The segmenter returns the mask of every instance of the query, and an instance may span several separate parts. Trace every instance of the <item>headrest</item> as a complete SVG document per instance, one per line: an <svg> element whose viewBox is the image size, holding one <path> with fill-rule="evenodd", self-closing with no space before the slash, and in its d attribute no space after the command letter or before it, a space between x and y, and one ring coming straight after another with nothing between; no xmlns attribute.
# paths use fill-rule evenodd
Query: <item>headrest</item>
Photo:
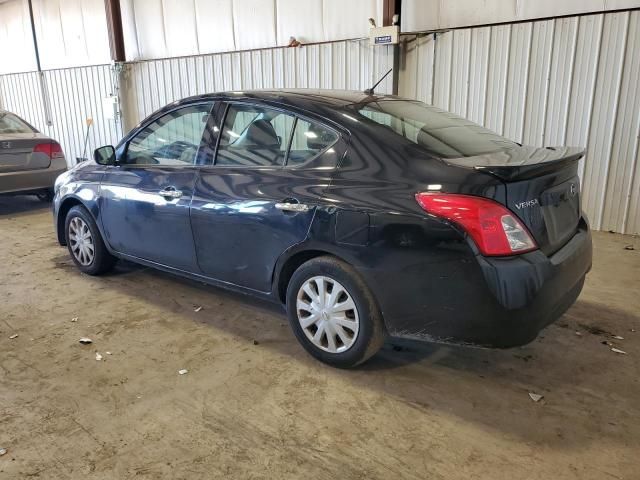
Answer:
<svg viewBox="0 0 640 480"><path fill-rule="evenodd" d="M274 128L270 122L264 119L257 119L247 129L245 134L241 140L242 147L243 146L274 147L280 147L280 140Z"/></svg>
<svg viewBox="0 0 640 480"><path fill-rule="evenodd" d="M306 139L307 147L312 150L321 150L325 148L331 141L333 136L329 133L323 128L319 126L311 124L307 132L314 134L316 136L311 136L307 135Z"/></svg>

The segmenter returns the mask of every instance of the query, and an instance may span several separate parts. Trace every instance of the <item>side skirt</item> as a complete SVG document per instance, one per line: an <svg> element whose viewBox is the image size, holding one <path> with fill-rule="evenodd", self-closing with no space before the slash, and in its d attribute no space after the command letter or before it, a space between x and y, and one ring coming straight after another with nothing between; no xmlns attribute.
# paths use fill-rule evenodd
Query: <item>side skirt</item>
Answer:
<svg viewBox="0 0 640 480"><path fill-rule="evenodd" d="M247 288L228 282L223 281L202 275L178 269L141 258L121 253L112 250L111 253L121 259L183 277L192 280L245 295L262 299L277 304L282 305L278 298L271 292L264 292Z"/></svg>

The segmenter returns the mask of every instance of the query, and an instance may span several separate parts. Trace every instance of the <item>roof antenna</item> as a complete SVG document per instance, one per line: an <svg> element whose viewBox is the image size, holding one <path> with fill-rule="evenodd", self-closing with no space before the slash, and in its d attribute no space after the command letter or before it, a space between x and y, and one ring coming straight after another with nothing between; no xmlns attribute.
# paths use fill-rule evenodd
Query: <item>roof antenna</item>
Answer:
<svg viewBox="0 0 640 480"><path fill-rule="evenodd" d="M374 94L374 90L388 75L392 72L393 68L390 68L382 77L378 82L374 84L371 88L364 90L364 93L368 95L372 95Z"/></svg>

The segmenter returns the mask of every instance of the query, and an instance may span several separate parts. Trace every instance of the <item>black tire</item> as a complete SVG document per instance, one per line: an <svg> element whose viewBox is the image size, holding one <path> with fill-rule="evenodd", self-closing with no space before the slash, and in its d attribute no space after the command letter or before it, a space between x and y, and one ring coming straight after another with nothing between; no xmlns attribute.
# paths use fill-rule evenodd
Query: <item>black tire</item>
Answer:
<svg viewBox="0 0 640 480"><path fill-rule="evenodd" d="M54 197L54 193L53 189L46 189L41 191L36 194L38 199L43 202L47 203L51 203Z"/></svg>
<svg viewBox="0 0 640 480"><path fill-rule="evenodd" d="M334 257L328 256L322 256L311 259L299 267L292 276L287 287L286 300L286 306L289 323L297 339L308 352L317 359L332 366L340 368L349 368L365 362L379 350L384 342L385 332L382 315L371 292L361 277L352 266ZM298 310L297 306L298 294L304 283L316 276L323 276L338 282L344 288L355 304L359 321L359 328L353 344L345 351L335 353L326 351L317 346L307 337L298 317Z"/></svg>
<svg viewBox="0 0 640 480"><path fill-rule="evenodd" d="M65 239L70 256L79 270L89 275L99 275L107 272L112 269L117 261L117 258L111 255L108 251L105 245L99 230L92 216L84 206L76 205L68 211L65 221ZM70 227L71 223L76 217L82 220L90 232L94 250L93 258L86 264L81 263L72 249L72 242L70 236Z"/></svg>

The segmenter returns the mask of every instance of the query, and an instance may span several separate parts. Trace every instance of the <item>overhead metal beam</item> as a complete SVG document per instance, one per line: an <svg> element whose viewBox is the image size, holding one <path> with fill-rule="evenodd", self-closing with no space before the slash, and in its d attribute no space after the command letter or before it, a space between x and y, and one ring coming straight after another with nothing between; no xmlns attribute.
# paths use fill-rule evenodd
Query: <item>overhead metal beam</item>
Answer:
<svg viewBox="0 0 640 480"><path fill-rule="evenodd" d="M37 38L34 20L32 0L28 0L28 3L30 19L31 28L35 55L37 67L38 72L41 72L41 66Z"/></svg>
<svg viewBox="0 0 640 480"><path fill-rule="evenodd" d="M45 121L48 126L52 126L53 124L51 108L46 81L44 74L42 71L41 66L39 50L33 12L32 0L28 0L28 4L33 41L34 51L38 75L38 81L41 93L42 106L44 113Z"/></svg>
<svg viewBox="0 0 640 480"><path fill-rule="evenodd" d="M400 15L401 11L401 4L402 0L383 0L383 26L391 26L393 23L393 18L395 14ZM392 91L394 95L398 95L399 85L400 53L399 45L393 45L393 68Z"/></svg>
<svg viewBox="0 0 640 480"><path fill-rule="evenodd" d="M110 48L111 58L114 62L124 62L126 59L121 15L120 0L105 0L105 9Z"/></svg>

